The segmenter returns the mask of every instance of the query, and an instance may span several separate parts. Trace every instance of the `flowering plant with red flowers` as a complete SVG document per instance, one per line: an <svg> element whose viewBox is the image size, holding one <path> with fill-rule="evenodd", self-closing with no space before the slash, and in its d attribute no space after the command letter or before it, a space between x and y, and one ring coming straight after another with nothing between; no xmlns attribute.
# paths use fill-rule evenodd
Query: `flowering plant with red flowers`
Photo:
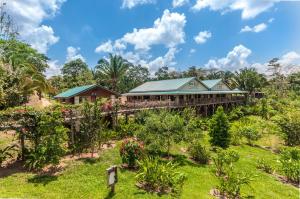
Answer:
<svg viewBox="0 0 300 199"><path fill-rule="evenodd" d="M122 159L122 163L127 165L129 169L130 168L135 168L137 160L141 159L142 156L144 151L144 148L142 144L136 140L132 139L127 139L123 141L120 148L120 155Z"/></svg>

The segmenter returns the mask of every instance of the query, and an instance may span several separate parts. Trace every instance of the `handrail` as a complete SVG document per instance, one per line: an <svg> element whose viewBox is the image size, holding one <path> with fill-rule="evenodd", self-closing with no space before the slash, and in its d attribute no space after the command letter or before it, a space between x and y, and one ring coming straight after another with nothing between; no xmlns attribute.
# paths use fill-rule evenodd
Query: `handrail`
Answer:
<svg viewBox="0 0 300 199"><path fill-rule="evenodd" d="M125 102L127 103L121 105L121 110L135 109L146 108L153 108L172 107L192 106L194 106L205 105L223 103L237 102L241 102L245 100L245 97L239 96L234 96L236 97L226 98L203 98L193 99L189 99L189 101L180 100L179 102L167 100L165 101L143 101Z"/></svg>

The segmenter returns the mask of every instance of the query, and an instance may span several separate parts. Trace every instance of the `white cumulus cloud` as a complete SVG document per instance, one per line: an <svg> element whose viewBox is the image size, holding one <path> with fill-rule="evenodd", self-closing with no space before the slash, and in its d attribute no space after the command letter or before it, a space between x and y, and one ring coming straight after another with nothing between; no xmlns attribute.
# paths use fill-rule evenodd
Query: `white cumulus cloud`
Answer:
<svg viewBox="0 0 300 199"><path fill-rule="evenodd" d="M62 64L61 66L58 61L59 60L50 60L52 61L48 61L48 65L49 67L47 68L45 74L47 78L48 76L48 78L52 76L60 75L61 73Z"/></svg>
<svg viewBox="0 0 300 199"><path fill-rule="evenodd" d="M195 36L194 39L197 44L202 44L206 42L210 37L211 39L212 33L208 31L201 31L203 32L199 32L198 35Z"/></svg>
<svg viewBox="0 0 300 199"><path fill-rule="evenodd" d="M261 24L258 24L252 27L246 26L241 29L241 32L253 32L257 33L263 31L267 29L267 24L263 23L259 23Z"/></svg>
<svg viewBox="0 0 300 199"><path fill-rule="evenodd" d="M44 19L48 19L55 16L59 10L61 6L66 0L11 0L6 2L6 7L7 11L12 17L18 28L20 35L20 39L24 40L30 44L40 52L42 53L46 53L49 47L59 41L59 37L54 34L52 27L44 25L42 23Z"/></svg>
<svg viewBox="0 0 300 199"><path fill-rule="evenodd" d="M171 13L169 10L165 10L162 17L155 20L153 27L150 28L134 29L133 32L125 34L121 41L134 45L136 50L149 50L152 45L163 44L168 48L173 47L181 43L184 43L184 39L185 35L184 28L186 23L186 19L184 14L175 13Z"/></svg>
<svg viewBox="0 0 300 199"><path fill-rule="evenodd" d="M126 49L126 43L125 43L121 40L119 39L113 42L110 40L99 45L95 50L96 53L102 53L100 52L107 53L114 53L119 52Z"/></svg>
<svg viewBox="0 0 300 199"><path fill-rule="evenodd" d="M130 9L139 5L148 4L152 4L156 2L156 0L123 0L122 7L122 8L126 8Z"/></svg>
<svg viewBox="0 0 300 199"><path fill-rule="evenodd" d="M171 67L169 66L174 66L176 63L174 59L175 59L175 54L177 53L177 49L175 48L170 48L167 53L163 56L158 57L155 59L151 61L147 64L146 65L149 69L151 74L153 75L160 67L166 66Z"/></svg>
<svg viewBox="0 0 300 199"><path fill-rule="evenodd" d="M207 68L221 70L225 70L234 71L249 66L249 63L247 62L247 58L251 55L252 51L244 46L242 45L238 45L234 47L232 51L228 52L229 53L225 57L217 59L210 59L206 65L205 63L205 67Z"/></svg>
<svg viewBox="0 0 300 199"><path fill-rule="evenodd" d="M172 3L172 5L174 8L183 6L184 5L190 2L188 1L190 0L173 0Z"/></svg>
<svg viewBox="0 0 300 199"><path fill-rule="evenodd" d="M291 51L285 54L280 58L279 62L283 67L282 71L284 74L288 74L296 72L300 72L300 54L294 51Z"/></svg>
<svg viewBox="0 0 300 199"><path fill-rule="evenodd" d="M150 50L152 45L164 45L168 48L174 47L179 44L184 43L185 34L184 29L186 23L186 19L184 14L175 13L171 13L169 10L165 10L162 17L155 20L153 27L149 28L134 29L133 32L127 33L121 38L114 41L109 40L99 45L95 50L95 52L113 52L127 49L127 44L133 45L135 50L141 50L146 51Z"/></svg>
<svg viewBox="0 0 300 199"><path fill-rule="evenodd" d="M247 60L252 53L252 51L246 47L242 45L237 45L229 52L228 52L226 56L222 58L217 58L211 59L206 63L204 67L208 69L213 69L233 72L242 68L249 67L253 67L260 73L266 74L267 76L271 74L269 69L268 62L264 63L251 63ZM291 52L286 53L280 57L278 61L281 65L282 67L282 71L281 69L282 74L287 75L296 72L300 72L300 54L294 51L289 51Z"/></svg>
<svg viewBox="0 0 300 199"><path fill-rule="evenodd" d="M175 60L175 56L178 51L177 46L185 42L185 35L184 28L186 23L186 19L184 14L180 14L175 12L173 13L166 9L163 13L162 17L155 20L153 27L148 28L134 29L133 32L127 33L122 37L114 41L109 40L100 44L95 50L96 53L111 53L120 55L126 59L130 62L134 64L139 64L148 68L152 75L159 67L166 66L173 66L177 63L173 60ZM155 45L162 45L168 50L165 55L160 56L153 58L150 52L151 48ZM129 50L128 47L133 47L133 50Z"/></svg>
<svg viewBox="0 0 300 199"><path fill-rule="evenodd" d="M78 52L80 52L80 48L78 47L76 48L72 46L70 46L67 48L67 52L66 61L68 62L73 60L80 59L83 61L85 61L84 57Z"/></svg>
<svg viewBox="0 0 300 199"><path fill-rule="evenodd" d="M220 11L223 13L230 11L240 10L242 19L247 19L254 18L258 15L270 9L275 3L281 1L279 0L197 0L195 5L191 8L195 11L198 11L207 8L214 11Z"/></svg>

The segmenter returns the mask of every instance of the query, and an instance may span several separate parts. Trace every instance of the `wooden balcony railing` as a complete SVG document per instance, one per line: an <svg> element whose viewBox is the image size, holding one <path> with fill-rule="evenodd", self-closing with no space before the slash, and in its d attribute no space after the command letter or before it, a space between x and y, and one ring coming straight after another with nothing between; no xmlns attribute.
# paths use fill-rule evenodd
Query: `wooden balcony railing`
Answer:
<svg viewBox="0 0 300 199"><path fill-rule="evenodd" d="M186 101L182 100L176 101L172 101L168 100L164 101L142 101L126 102L125 104L121 105L121 110L135 109L150 108L158 108L169 107L174 108L179 107L198 106L202 105L219 104L235 102L241 102L245 101L245 97L240 96L242 97L222 98L206 98L194 99L190 99Z"/></svg>

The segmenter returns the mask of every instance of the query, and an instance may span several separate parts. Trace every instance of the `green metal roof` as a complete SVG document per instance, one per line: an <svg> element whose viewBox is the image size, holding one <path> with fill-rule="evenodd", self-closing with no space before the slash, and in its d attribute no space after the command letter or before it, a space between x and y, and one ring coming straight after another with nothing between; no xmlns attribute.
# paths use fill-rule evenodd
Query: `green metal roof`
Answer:
<svg viewBox="0 0 300 199"><path fill-rule="evenodd" d="M197 88L196 89L182 90L181 89L182 87L191 81L196 78L192 77L191 78L187 78L175 79L167 80L153 81L147 82L133 89L127 93L123 94L123 96L132 96L153 95L174 95L195 94L228 94L243 93L247 93L247 91L242 91L238 89L232 90L215 90L217 91L211 90L211 89L220 82L222 82L222 79L207 80L199 81L200 82L208 89L206 90L201 90Z"/></svg>
<svg viewBox="0 0 300 199"><path fill-rule="evenodd" d="M130 93L126 93L122 95L125 96L140 96L157 95L176 95L201 94L240 94L249 93L246 91L235 90L225 91L213 91L207 90L209 91L195 90L190 90L192 91L184 90L174 90L176 91L172 91L150 92Z"/></svg>
<svg viewBox="0 0 300 199"><path fill-rule="evenodd" d="M96 85L84 85L86 86L81 86L70 89L55 96L55 98L68 98L83 92L92 88L96 87Z"/></svg>
<svg viewBox="0 0 300 199"><path fill-rule="evenodd" d="M181 87L187 83L194 79L194 77L191 77L189 78L172 79L168 80L150 81L143 84L131 90L130 93L148 92L161 91L170 91L179 89Z"/></svg>
<svg viewBox="0 0 300 199"><path fill-rule="evenodd" d="M221 81L223 80L221 79L214 79L212 80L202 80L201 82L205 85L210 89L212 88Z"/></svg>

